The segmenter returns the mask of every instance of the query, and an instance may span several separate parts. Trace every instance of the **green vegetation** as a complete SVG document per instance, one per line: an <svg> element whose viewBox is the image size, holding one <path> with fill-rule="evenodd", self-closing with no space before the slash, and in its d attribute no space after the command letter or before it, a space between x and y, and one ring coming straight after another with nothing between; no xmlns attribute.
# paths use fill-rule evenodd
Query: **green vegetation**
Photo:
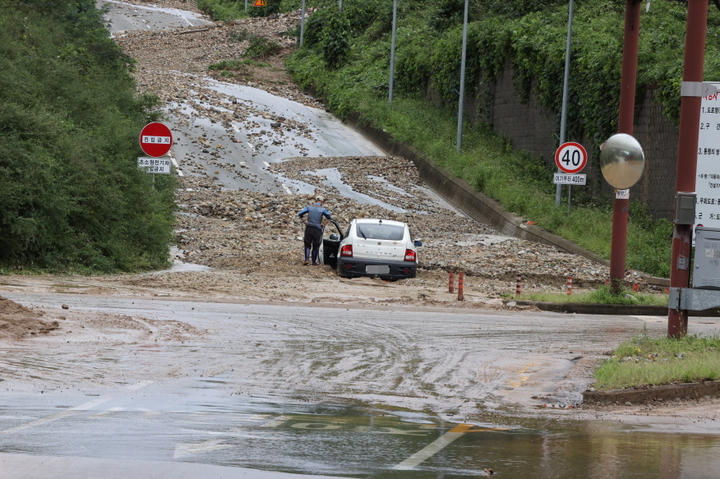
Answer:
<svg viewBox="0 0 720 479"><path fill-rule="evenodd" d="M619 293L613 293L609 286L602 286L595 290L585 293L573 293L572 295L553 293L535 293L517 296L513 295L512 298L516 300L526 300L561 303L602 304L635 305L649 305L668 306L668 295L643 293L638 293L630 291L623 291Z"/></svg>
<svg viewBox="0 0 720 479"><path fill-rule="evenodd" d="M245 56L255 60L262 59L280 52L282 47L278 42L262 36L253 35L249 39L249 45L244 54Z"/></svg>
<svg viewBox="0 0 720 479"><path fill-rule="evenodd" d="M640 384L649 385L659 385L675 383L686 383L720 379L720 337L716 336L706 338L695 335L679 339L661 338L650 338L645 334L622 344L615 352L612 358L606 361L596 370L594 387L599 390L608 389L619 389Z"/></svg>
<svg viewBox="0 0 720 479"><path fill-rule="evenodd" d="M173 239L174 179L169 175L158 175L153 189L151 176L137 169L137 157L142 155L137 136L144 125L158 116L150 112L157 100L151 97L136 97L134 82L130 74L132 62L109 37L93 0L52 1L40 0L0 1L0 105L0 263L5 271L34 270L99 272L130 271L163 267L168 264L168 247Z"/></svg>

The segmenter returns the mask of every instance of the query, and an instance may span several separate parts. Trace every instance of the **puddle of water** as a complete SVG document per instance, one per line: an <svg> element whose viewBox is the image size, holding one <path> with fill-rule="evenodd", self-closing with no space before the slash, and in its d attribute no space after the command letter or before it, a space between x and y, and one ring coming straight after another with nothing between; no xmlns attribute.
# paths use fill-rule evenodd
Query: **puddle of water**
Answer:
<svg viewBox="0 0 720 479"><path fill-rule="evenodd" d="M369 478L449 478L480 477L487 468L493 469L497 477L574 479L581 478L659 478L669 479L715 477L702 472L715 470L720 464L720 440L717 436L644 432L616 423L567 421L560 419L526 419L491 417L473 425L448 422L430 414L335 404L320 403L307 405L292 404L276 405L264 421L243 425L243 432L257 439L260 434L271 435L273 441L243 441L242 454L224 451L226 464L308 474L322 474ZM265 404L254 402L253 413L269 412Z"/></svg>
<svg viewBox="0 0 720 479"><path fill-rule="evenodd" d="M203 265L182 262L178 257L182 254L180 249L176 246L172 246L170 249L170 257L173 258L173 263L170 269L153 272L149 274L158 274L182 272L198 272L211 271L213 268Z"/></svg>

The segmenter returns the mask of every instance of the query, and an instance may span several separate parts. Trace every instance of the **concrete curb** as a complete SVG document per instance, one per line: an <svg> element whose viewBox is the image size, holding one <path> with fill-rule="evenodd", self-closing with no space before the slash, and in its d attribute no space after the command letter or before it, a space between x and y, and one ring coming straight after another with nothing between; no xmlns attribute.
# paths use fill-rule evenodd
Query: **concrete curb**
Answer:
<svg viewBox="0 0 720 479"><path fill-rule="evenodd" d="M629 305L601 304L565 303L544 302L536 301L517 301L517 305L534 306L544 311L577 314L619 315L638 315L665 316L669 313L667 306Z"/></svg>
<svg viewBox="0 0 720 479"><path fill-rule="evenodd" d="M622 315L659 316L667 316L668 312L668 306L642 305L629 305L574 303L561 303L547 302L523 300L515 301L517 305L526 306L534 306L544 311L574 314ZM720 309L711 309L703 311L692 311L688 313L692 317L720 317Z"/></svg>
<svg viewBox="0 0 720 479"><path fill-rule="evenodd" d="M720 381L707 381L699 383L675 384L659 386L654 386L645 388L598 391L585 391L583 394L583 404L598 404L596 405L621 403L622 404L629 403L636 404L677 399L697 399L706 396L720 396Z"/></svg>

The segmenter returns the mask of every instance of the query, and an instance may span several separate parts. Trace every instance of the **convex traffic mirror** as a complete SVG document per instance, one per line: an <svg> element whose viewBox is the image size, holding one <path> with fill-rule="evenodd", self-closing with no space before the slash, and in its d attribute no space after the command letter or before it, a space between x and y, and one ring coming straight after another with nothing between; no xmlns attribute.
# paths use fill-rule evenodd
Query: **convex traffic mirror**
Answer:
<svg viewBox="0 0 720 479"><path fill-rule="evenodd" d="M601 147L600 160L601 170L602 174L608 183L615 188L620 189L627 189L634 185L641 177L644 169L645 161L644 153L639 143L633 136L622 133L611 136Z"/></svg>

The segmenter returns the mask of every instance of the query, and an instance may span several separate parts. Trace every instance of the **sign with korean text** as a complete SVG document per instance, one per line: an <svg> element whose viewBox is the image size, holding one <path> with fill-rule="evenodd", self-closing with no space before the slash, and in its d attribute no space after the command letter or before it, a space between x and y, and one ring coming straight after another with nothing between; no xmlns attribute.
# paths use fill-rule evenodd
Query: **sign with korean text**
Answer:
<svg viewBox="0 0 720 479"><path fill-rule="evenodd" d="M622 200L629 200L630 198L630 190L628 189L616 189L615 192L615 199Z"/></svg>
<svg viewBox="0 0 720 479"><path fill-rule="evenodd" d="M588 156L586 150L581 144L573 142L563 143L556 151L555 158L555 163L560 170L565 173L572 174L580 172L586 165L588 160Z"/></svg>
<svg viewBox="0 0 720 479"><path fill-rule="evenodd" d="M153 157L159 157L168 153L172 146L173 142L172 132L164 123L154 122L145 126L140 133L139 142L144 153Z"/></svg>
<svg viewBox="0 0 720 479"><path fill-rule="evenodd" d="M139 157L138 160L138 167L145 169L148 173L159 174L171 174L171 158Z"/></svg>
<svg viewBox="0 0 720 479"><path fill-rule="evenodd" d="M707 227L720 228L720 94L716 93L702 98L698 142L696 181L696 187L697 199L695 224L701 224ZM713 85L720 86L720 82Z"/></svg>
<svg viewBox="0 0 720 479"><path fill-rule="evenodd" d="M554 173L554 184L584 185L586 184L586 174L574 174L558 173Z"/></svg>

